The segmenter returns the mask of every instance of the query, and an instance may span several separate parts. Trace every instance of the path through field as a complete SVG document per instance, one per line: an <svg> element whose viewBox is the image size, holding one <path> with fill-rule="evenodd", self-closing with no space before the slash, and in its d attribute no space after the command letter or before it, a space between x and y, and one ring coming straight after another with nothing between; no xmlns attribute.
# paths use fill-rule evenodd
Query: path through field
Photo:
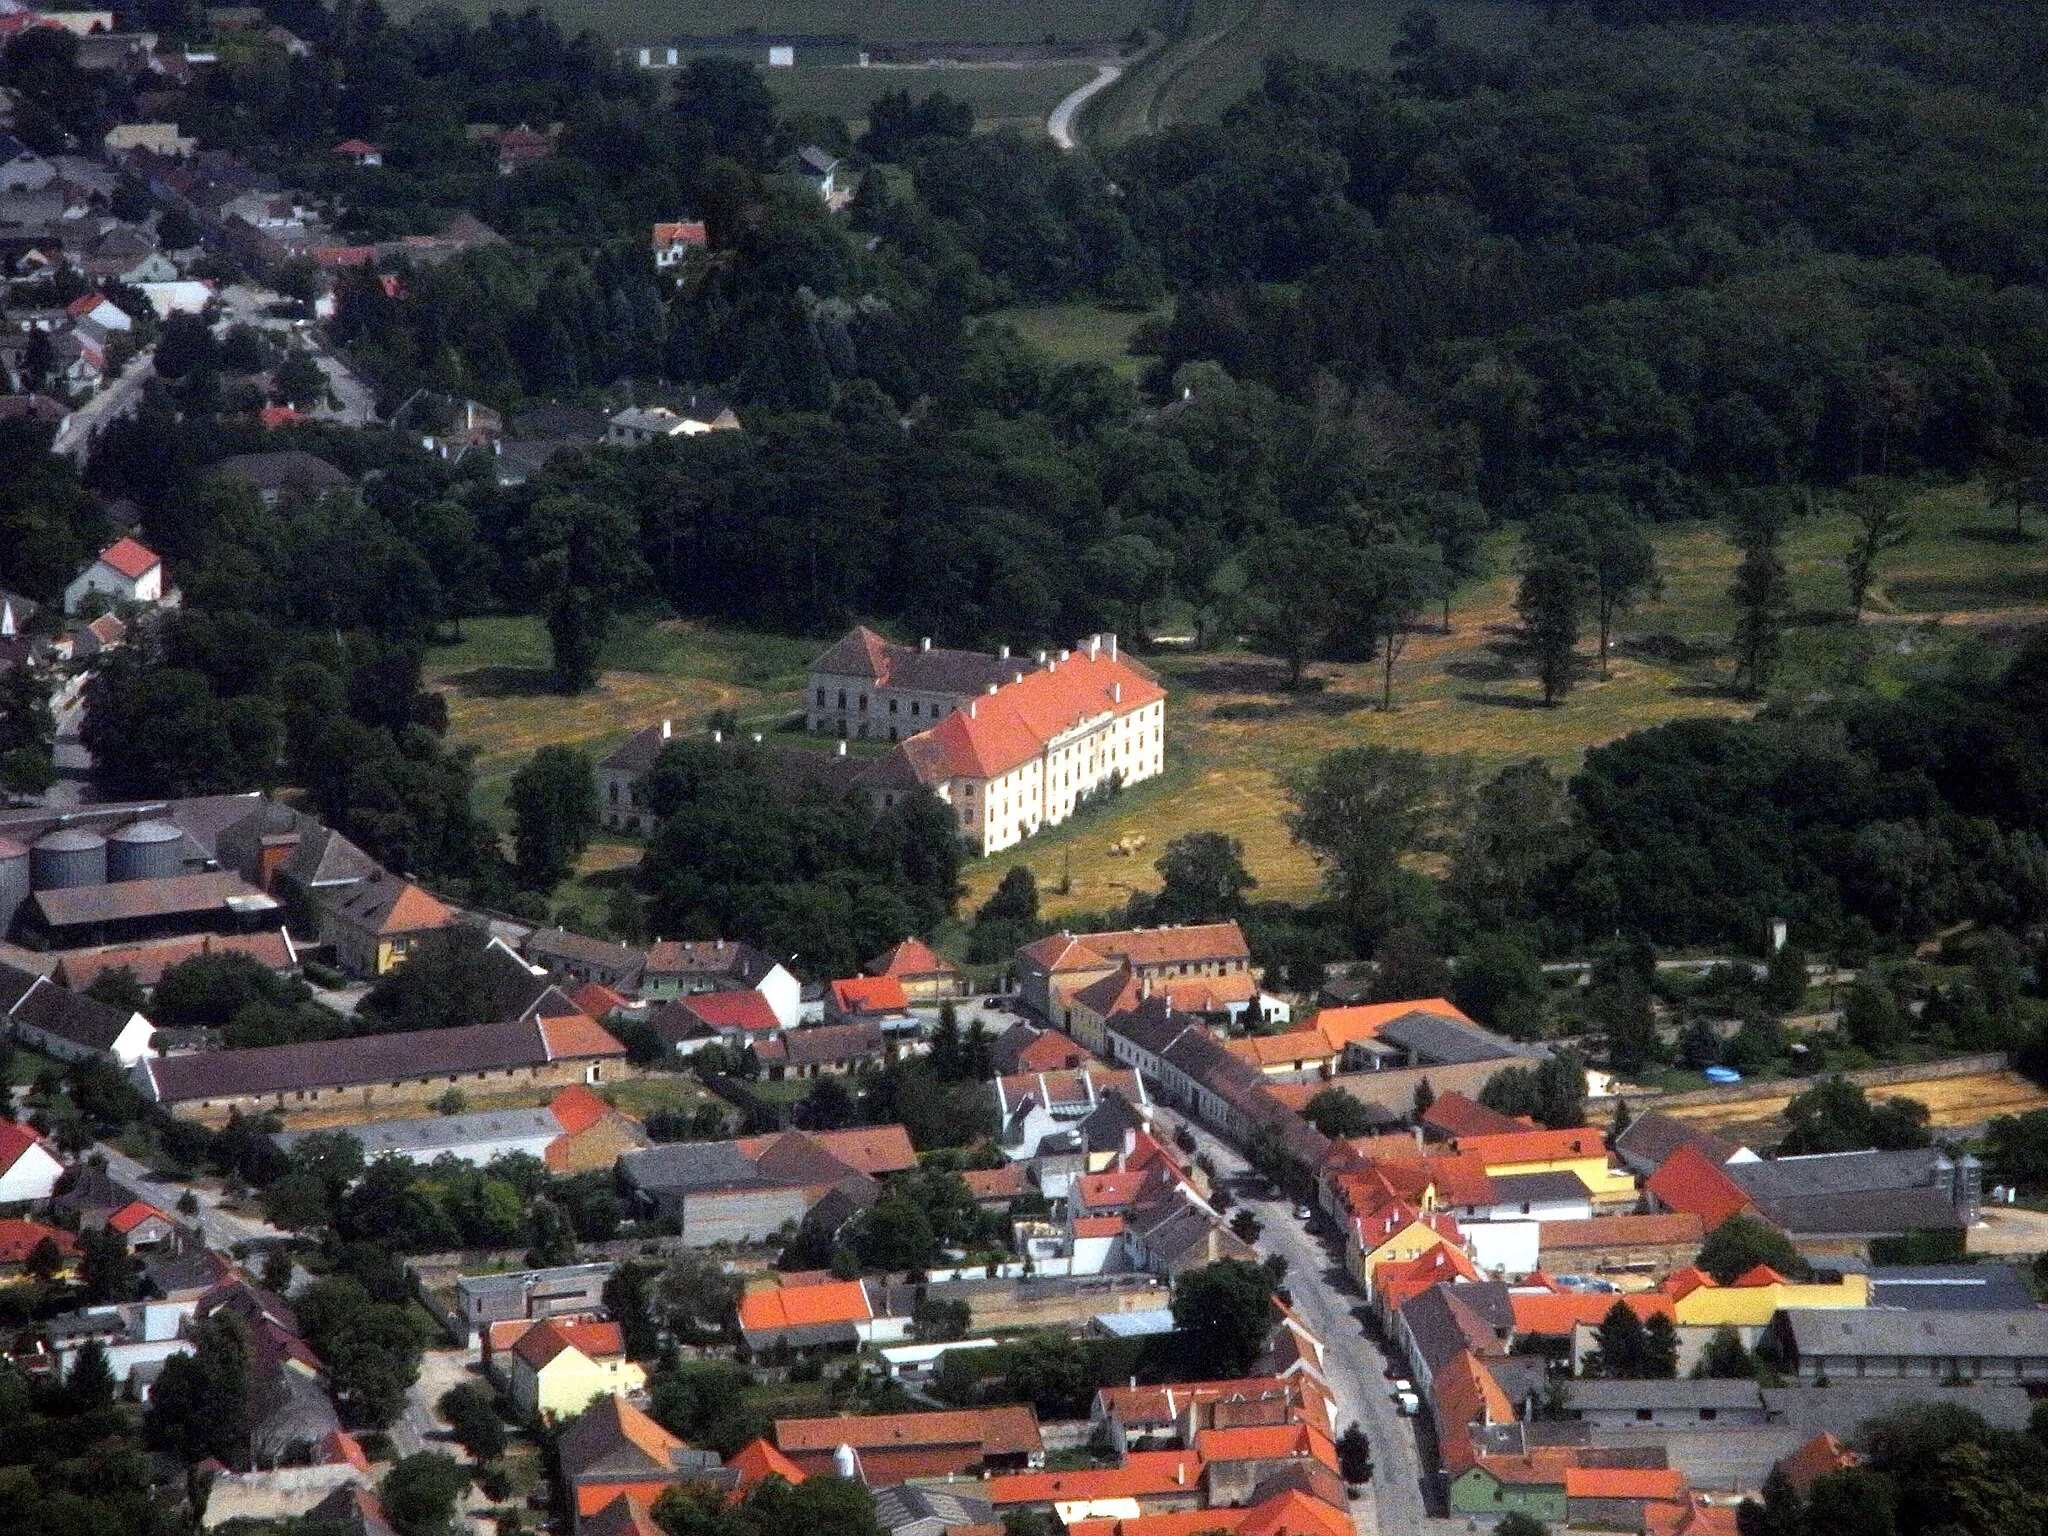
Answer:
<svg viewBox="0 0 2048 1536"><path fill-rule="evenodd" d="M1047 119L1047 132L1057 146L1064 151L1071 151L1078 146L1072 128L1076 113L1090 100L1116 82L1125 71L1121 65L1098 65L1096 76L1060 101Z"/></svg>

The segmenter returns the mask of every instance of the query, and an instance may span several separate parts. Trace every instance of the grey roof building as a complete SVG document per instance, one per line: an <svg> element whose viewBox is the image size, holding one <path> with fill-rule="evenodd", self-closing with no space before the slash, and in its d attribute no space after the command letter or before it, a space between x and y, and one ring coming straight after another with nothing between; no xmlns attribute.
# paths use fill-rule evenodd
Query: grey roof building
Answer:
<svg viewBox="0 0 2048 1536"><path fill-rule="evenodd" d="M344 1134L359 1142L366 1160L396 1154L423 1166L445 1155L483 1167L498 1156L522 1154L543 1158L548 1145L565 1133L562 1124L549 1109L513 1109L342 1124L311 1131L282 1131L271 1138L281 1151L289 1154L310 1135Z"/></svg>
<svg viewBox="0 0 2048 1536"><path fill-rule="evenodd" d="M1723 1170L1753 1201L1768 1219L1795 1237L1866 1237L1914 1230L1966 1227L1976 1219L1981 1197L1981 1164L1968 1153L1953 1159L1937 1147L1912 1150L1838 1153L1730 1163Z"/></svg>
<svg viewBox="0 0 2048 1536"><path fill-rule="evenodd" d="M995 1521L993 1505L988 1499L936 1488L919 1487L906 1484L877 1490L874 1495L875 1514L879 1524L895 1536L943 1536L946 1530L954 1526L991 1524Z"/></svg>
<svg viewBox="0 0 2048 1536"><path fill-rule="evenodd" d="M1925 1311L1979 1311L2024 1310L2034 1304L2032 1289L2018 1269L2009 1264L1993 1264L1877 1267L1870 1270L1870 1307Z"/></svg>
<svg viewBox="0 0 2048 1536"><path fill-rule="evenodd" d="M1409 1065L1444 1065L1482 1062L1532 1054L1528 1048L1493 1033L1434 1012L1418 1011L1395 1019L1379 1029L1376 1040L1399 1048L1409 1059Z"/></svg>
<svg viewBox="0 0 2048 1536"><path fill-rule="evenodd" d="M616 1268L612 1263L604 1262L511 1272L457 1276L456 1293L461 1317L474 1328L494 1322L601 1310L603 1286Z"/></svg>
<svg viewBox="0 0 2048 1536"><path fill-rule="evenodd" d="M1830 1308L1780 1311L1769 1329L1789 1373L1804 1381L1849 1381L1890 1378L2048 1385L2048 1310L1922 1312L1898 1310Z"/></svg>
<svg viewBox="0 0 2048 1536"><path fill-rule="evenodd" d="M1951 1384L1929 1380L1848 1381L1825 1386L1763 1388L1762 1395L1769 1421L1813 1434L1825 1429L1844 1436L1868 1421L1888 1415L1909 1404L1953 1403L1976 1412L1994 1427L2012 1430L2026 1429L2033 1401L2020 1387L1982 1384Z"/></svg>
<svg viewBox="0 0 2048 1536"><path fill-rule="evenodd" d="M1758 1385L1752 1380L1615 1380L1583 1379L1570 1381L1567 1411L1585 1422L1602 1427L1622 1427L1640 1424L1674 1428L1755 1428L1766 1424L1766 1414Z"/></svg>
<svg viewBox="0 0 2048 1536"><path fill-rule="evenodd" d="M1683 1146L1693 1146L1715 1166L1725 1165L1743 1149L1681 1119L1648 1109L1636 1115L1628 1126L1612 1143L1612 1149L1630 1169L1640 1175L1650 1174Z"/></svg>

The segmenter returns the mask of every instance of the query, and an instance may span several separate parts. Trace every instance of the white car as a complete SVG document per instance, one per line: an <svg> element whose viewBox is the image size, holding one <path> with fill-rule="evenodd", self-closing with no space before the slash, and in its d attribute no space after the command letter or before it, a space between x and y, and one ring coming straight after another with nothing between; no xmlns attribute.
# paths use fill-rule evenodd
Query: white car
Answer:
<svg viewBox="0 0 2048 1536"><path fill-rule="evenodd" d="M1294 1207L1293 1214L1295 1219L1304 1221L1313 1219L1314 1213L1313 1208L1306 1204L1299 1204Z"/></svg>
<svg viewBox="0 0 2048 1536"><path fill-rule="evenodd" d="M1420 1404L1419 1397L1412 1391L1400 1393L1396 1399L1398 1410L1403 1416L1415 1416L1419 1414Z"/></svg>
<svg viewBox="0 0 2048 1536"><path fill-rule="evenodd" d="M1407 1379L1395 1379L1389 1389L1390 1396L1396 1399L1406 1395L1413 1395L1412 1383Z"/></svg>

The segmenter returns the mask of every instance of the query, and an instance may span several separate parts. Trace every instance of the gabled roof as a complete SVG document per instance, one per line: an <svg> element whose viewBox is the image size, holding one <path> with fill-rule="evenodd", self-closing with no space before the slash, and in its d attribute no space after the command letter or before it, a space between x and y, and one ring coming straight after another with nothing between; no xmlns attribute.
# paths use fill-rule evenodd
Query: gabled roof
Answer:
<svg viewBox="0 0 2048 1536"><path fill-rule="evenodd" d="M985 780L1004 774L1040 755L1055 738L1090 720L1123 714L1165 697L1163 688L1132 666L1103 652L1093 658L1081 650L1055 666L1026 672L991 693L970 699L967 707L956 709L919 737L938 746L943 765L937 777Z"/></svg>
<svg viewBox="0 0 2048 1536"><path fill-rule="evenodd" d="M129 580L137 580L161 563L160 557L132 537L124 537L102 551L97 559Z"/></svg>
<svg viewBox="0 0 2048 1536"><path fill-rule="evenodd" d="M832 1452L844 1444L858 1451L978 1444L988 1456L1042 1451L1043 1442L1035 1412L1028 1405L1002 1405L977 1409L775 1420L776 1445L785 1453Z"/></svg>
<svg viewBox="0 0 2048 1536"><path fill-rule="evenodd" d="M708 244L707 224L701 220L685 220L653 224L652 229L652 244L658 248L680 243L702 247Z"/></svg>
<svg viewBox="0 0 2048 1536"><path fill-rule="evenodd" d="M1112 968L1112 962L1092 949L1082 940L1070 933L1062 932L1048 935L1020 948L1019 956L1031 961L1050 974L1066 971L1100 970Z"/></svg>
<svg viewBox="0 0 2048 1536"><path fill-rule="evenodd" d="M739 1301L738 1316L743 1332L768 1332L824 1324L865 1322L875 1315L862 1281L854 1280L797 1286L781 1285L747 1292Z"/></svg>
<svg viewBox="0 0 2048 1536"><path fill-rule="evenodd" d="M167 1222L173 1220L167 1214L144 1201L136 1200L109 1215L105 1223L108 1228L125 1236L152 1218Z"/></svg>
<svg viewBox="0 0 2048 1536"><path fill-rule="evenodd" d="M833 1009L842 1013L883 1012L902 1012L908 1009L909 1001L900 980L894 975L874 975L832 980L828 989Z"/></svg>
<svg viewBox="0 0 2048 1536"><path fill-rule="evenodd" d="M1858 1465L1860 1458L1831 1432L1822 1431L1778 1463L1778 1468L1784 1472L1802 1498L1809 1496L1813 1485L1820 1477Z"/></svg>
<svg viewBox="0 0 2048 1536"><path fill-rule="evenodd" d="M902 978L922 978L958 975L958 968L918 938L907 938L882 954L868 961L863 968L868 975Z"/></svg>
<svg viewBox="0 0 2048 1536"><path fill-rule="evenodd" d="M557 1442L563 1472L571 1478L585 1478L604 1473L609 1480L630 1481L636 1475L672 1476L689 1447L641 1410L616 1396L605 1396L564 1427Z"/></svg>
<svg viewBox="0 0 2048 1536"><path fill-rule="evenodd" d="M1646 1110L1636 1115L1613 1142L1613 1150L1618 1154L1655 1167L1660 1166L1683 1146L1694 1146L1715 1166L1726 1164L1739 1148L1706 1130L1681 1119L1653 1110Z"/></svg>
<svg viewBox="0 0 2048 1536"><path fill-rule="evenodd" d="M511 1346L511 1352L537 1373L566 1351L573 1349L592 1360L623 1357L625 1349L621 1325L614 1322L566 1322L543 1318L525 1330Z"/></svg>
<svg viewBox="0 0 2048 1536"><path fill-rule="evenodd" d="M1568 1499L1677 1500L1686 1487L1683 1472L1670 1468L1567 1467L1564 1473L1564 1485Z"/></svg>
<svg viewBox="0 0 2048 1536"><path fill-rule="evenodd" d="M559 1090L550 1100L547 1108L566 1134L574 1135L586 1130L612 1113L612 1106L586 1085L576 1084Z"/></svg>
<svg viewBox="0 0 2048 1536"><path fill-rule="evenodd" d="M331 911L380 936L399 935L446 927L458 920L454 911L418 886L381 872L326 897Z"/></svg>
<svg viewBox="0 0 2048 1536"><path fill-rule="evenodd" d="M1429 998L1321 1009L1310 1021L1311 1026L1321 1029L1331 1041L1339 1047L1358 1041L1378 1038L1385 1026L1413 1015L1435 1015L1478 1028L1477 1024L1445 998Z"/></svg>
<svg viewBox="0 0 2048 1536"><path fill-rule="evenodd" d="M794 1486L806 1480L805 1472L792 1460L765 1438L757 1438L736 1451L725 1464L738 1472L739 1480L734 1495L741 1495L770 1476L778 1476Z"/></svg>
<svg viewBox="0 0 2048 1536"><path fill-rule="evenodd" d="M1479 1136L1515 1133L1538 1128L1534 1122L1522 1117L1508 1116L1481 1104L1460 1092L1448 1091L1438 1095L1421 1117L1423 1126L1446 1137Z"/></svg>
<svg viewBox="0 0 2048 1536"><path fill-rule="evenodd" d="M1668 1209L1697 1215L1709 1232L1731 1216L1753 1208L1749 1195L1694 1145L1683 1145L1646 1179L1644 1189Z"/></svg>
<svg viewBox="0 0 2048 1536"><path fill-rule="evenodd" d="M1199 1453L1179 1450L1128 1451L1119 1467L1058 1472L1030 1472L993 1477L981 1485L991 1503L999 1507L1010 1505L1153 1498L1199 1487L1203 1462Z"/></svg>
<svg viewBox="0 0 2048 1536"><path fill-rule="evenodd" d="M1597 1327L1618 1302L1644 1322L1654 1315L1675 1321L1673 1298L1656 1292L1627 1294L1568 1292L1532 1292L1517 1290L1509 1295L1517 1334L1568 1337L1579 1323Z"/></svg>
<svg viewBox="0 0 2048 1536"><path fill-rule="evenodd" d="M34 1221L15 1218L0 1218L0 1265L19 1265L25 1263L34 1250L46 1239L52 1241L60 1252L68 1256L77 1254L77 1238L69 1232Z"/></svg>
<svg viewBox="0 0 2048 1536"><path fill-rule="evenodd" d="M1685 1246L1696 1248L1704 1240L1705 1226L1698 1214L1690 1212L1596 1217L1543 1223L1540 1240L1545 1250L1582 1247Z"/></svg>
<svg viewBox="0 0 2048 1536"><path fill-rule="evenodd" d="M916 1167L917 1158L904 1127L898 1123L836 1131L817 1131L801 1133L847 1167L875 1177ZM770 1135L743 1139L737 1144L747 1156L757 1157L780 1137Z"/></svg>
<svg viewBox="0 0 2048 1536"><path fill-rule="evenodd" d="M1337 1463L1334 1447L1329 1438L1311 1424L1294 1424L1203 1429L1196 1432L1196 1452L1205 1463L1295 1458L1314 1459L1335 1470Z"/></svg>
<svg viewBox="0 0 2048 1536"><path fill-rule="evenodd" d="M33 1150L39 1149L54 1161L59 1159L55 1148L29 1125L9 1120L0 1120L0 1174L12 1168Z"/></svg>
<svg viewBox="0 0 2048 1536"><path fill-rule="evenodd" d="M1432 1386L1438 1424L1445 1441L1442 1448L1446 1464L1456 1472L1471 1460L1471 1442L1465 1431L1473 1424L1489 1425L1514 1422L1514 1406L1484 1362L1471 1350L1460 1350L1433 1373Z"/></svg>
<svg viewBox="0 0 2048 1536"><path fill-rule="evenodd" d="M593 981L584 984L570 994L571 1001L586 1015L600 1020L627 1006L627 1001L621 994L604 984Z"/></svg>

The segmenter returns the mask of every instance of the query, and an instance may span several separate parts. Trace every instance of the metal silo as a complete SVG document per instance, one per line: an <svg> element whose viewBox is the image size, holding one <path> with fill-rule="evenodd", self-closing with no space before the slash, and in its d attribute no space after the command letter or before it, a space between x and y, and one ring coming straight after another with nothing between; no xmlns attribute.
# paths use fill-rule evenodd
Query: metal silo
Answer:
<svg viewBox="0 0 2048 1536"><path fill-rule="evenodd" d="M0 938L11 930L16 913L31 891L29 849L7 838L0 838Z"/></svg>
<svg viewBox="0 0 2048 1536"><path fill-rule="evenodd" d="M145 819L131 823L112 832L107 839L107 878L114 882L171 877L184 873L183 845L184 835L180 828L166 821Z"/></svg>
<svg viewBox="0 0 2048 1536"><path fill-rule="evenodd" d="M105 884L106 880L107 850L105 838L98 833L81 827L64 827L50 832L35 842L31 850L31 879L34 890L59 889Z"/></svg>

